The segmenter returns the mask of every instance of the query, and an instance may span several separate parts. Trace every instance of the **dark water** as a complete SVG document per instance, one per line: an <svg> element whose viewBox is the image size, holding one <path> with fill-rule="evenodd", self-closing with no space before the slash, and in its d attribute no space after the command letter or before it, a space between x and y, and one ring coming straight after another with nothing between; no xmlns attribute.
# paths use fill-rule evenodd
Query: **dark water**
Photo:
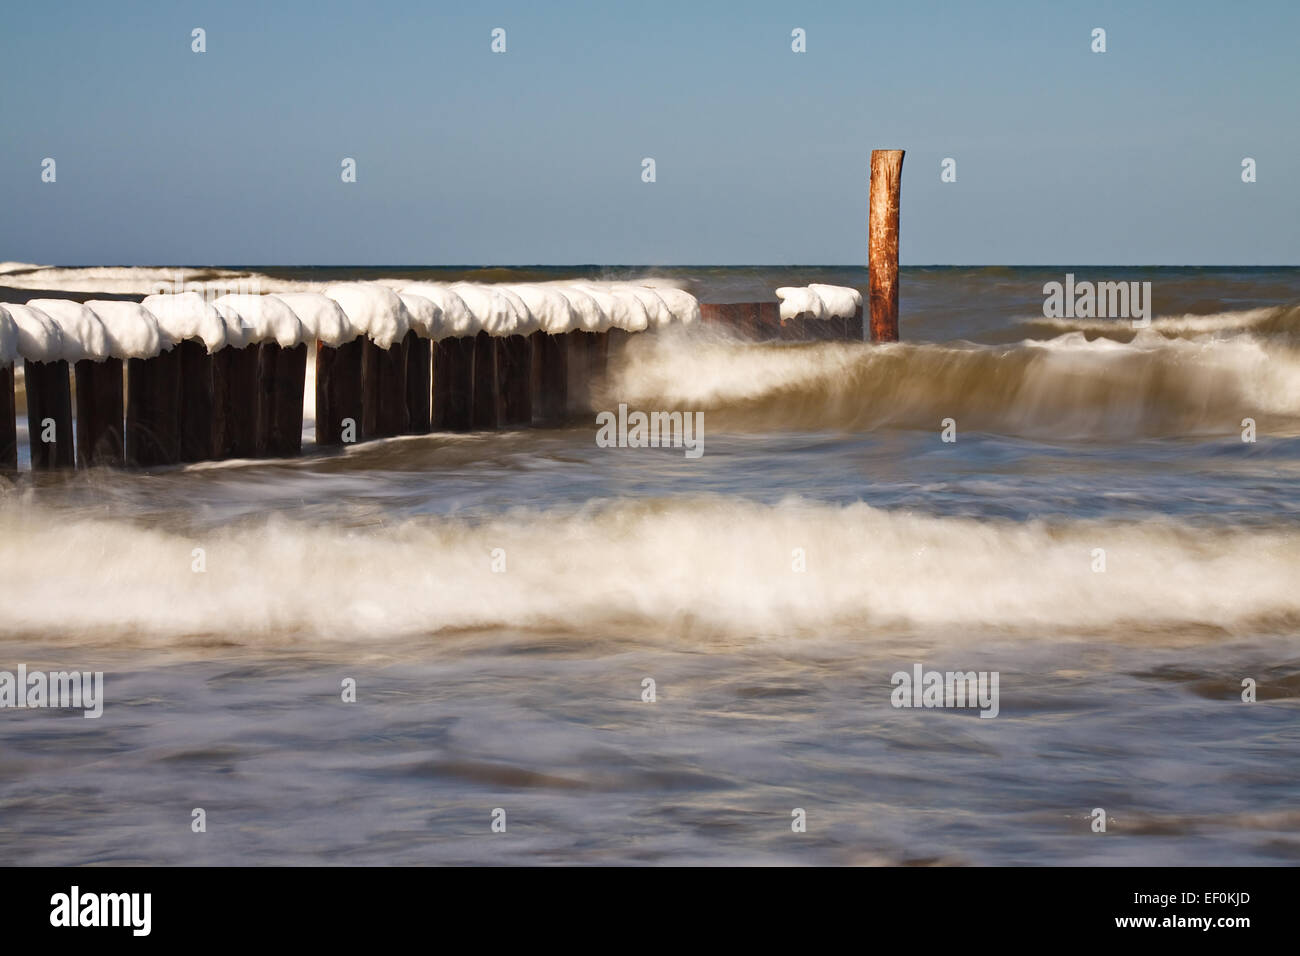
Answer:
<svg viewBox="0 0 1300 956"><path fill-rule="evenodd" d="M144 475L94 473L21 480L0 492L0 668L103 669L108 700L98 721L60 710L0 710L0 860L12 863L1165 863L1280 864L1299 860L1300 535L1300 269L904 269L900 344L744 344L709 330L639 337L614 362L595 407L704 411L704 450L597 448L594 423L561 430L399 439L291 461L199 466ZM1094 281L1151 281L1155 320L1142 330L1123 320L1044 320L1042 286L1069 273ZM823 282L866 288L862 269L663 269L706 301L771 299L775 286ZM892 707L892 673L923 669L998 672L1000 712ZM259 270L274 280L631 278L645 270ZM207 833L190 832L193 808L207 810ZM357 703L340 700L343 679L356 679ZM493 809L506 810L507 833L490 831ZM807 811L807 833L791 832L793 809ZM1107 833L1092 832L1093 809L1106 809Z"/></svg>

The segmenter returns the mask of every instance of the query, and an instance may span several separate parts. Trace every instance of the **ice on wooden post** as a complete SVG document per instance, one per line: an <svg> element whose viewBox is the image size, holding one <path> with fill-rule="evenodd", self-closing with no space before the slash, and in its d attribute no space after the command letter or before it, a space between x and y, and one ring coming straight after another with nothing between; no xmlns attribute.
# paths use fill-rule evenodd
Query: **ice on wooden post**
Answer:
<svg viewBox="0 0 1300 956"><path fill-rule="evenodd" d="M303 395L306 354L304 328L292 307L277 295L231 294L217 299L214 306L226 320L228 341L232 344L244 343L241 355L223 369L220 361L214 363L214 400L218 384L237 385L240 392L221 396L228 403L248 385L244 378L251 373L252 382L251 409L246 412L230 407L219 409L215 420L229 429L223 440L233 437L246 449L244 453L259 457L290 457L300 450ZM235 373L238 382L220 380L229 373Z"/></svg>
<svg viewBox="0 0 1300 956"><path fill-rule="evenodd" d="M250 341L254 329L245 322L233 303L221 298L213 304L225 321L227 330L227 345L213 355L213 454L216 459L249 458L255 456L257 447L258 399L257 372L260 354L259 345Z"/></svg>
<svg viewBox="0 0 1300 956"><path fill-rule="evenodd" d="M304 341L316 341L315 376L315 432L317 445L332 446L343 444L345 439L359 441L362 418L362 341L340 304L328 296L317 293L280 293L276 297L292 309L300 324ZM353 422L349 433L347 423Z"/></svg>
<svg viewBox="0 0 1300 956"><path fill-rule="evenodd" d="M32 469L39 470L72 467L75 460L70 381L63 334L60 327L46 312L35 306L14 304L5 307L15 327L16 350L24 359L24 386L27 408L29 449Z"/></svg>
<svg viewBox="0 0 1300 956"><path fill-rule="evenodd" d="M406 432L408 422L402 341L411 328L412 316L398 293L385 285L355 282L332 285L325 290L325 295L338 303L350 323L351 330L363 338L361 349L362 438L394 436Z"/></svg>
<svg viewBox="0 0 1300 956"><path fill-rule="evenodd" d="M50 316L40 312L41 300L3 312L13 358L29 362L34 408L45 428L36 431L52 449L37 449L37 467L71 454L87 463L124 460L144 467L199 459L296 454L300 448L307 343L316 341L318 440L321 444L427 430L433 424L447 428L492 428L562 420L568 407L585 409L604 375L611 335L621 344L631 332L699 320L700 308L691 295L672 287L596 281L515 284L413 283L387 281L331 285L325 293L234 294L209 303L196 292L147 296L146 302L49 300ZM79 456L58 446L73 433L58 388L60 362L77 363ZM124 410L113 396L119 378L127 385ZM63 405L63 427L45 411Z"/></svg>
<svg viewBox="0 0 1300 956"><path fill-rule="evenodd" d="M180 417L181 401L180 354L173 336L161 326L153 314L139 303L95 300L85 303L100 321L107 337L109 355L125 360L126 396L124 435L124 457L128 464L143 467L173 464L180 459Z"/></svg>
<svg viewBox="0 0 1300 956"><path fill-rule="evenodd" d="M93 310L84 304L68 299L38 299L27 302L29 307L38 309L51 319L59 329L63 356L71 363L76 392L75 407L76 426L75 459L79 467L101 464L120 465L123 460L123 422L122 367L120 358L109 357L110 345L108 333L103 323Z"/></svg>
<svg viewBox="0 0 1300 956"><path fill-rule="evenodd" d="M399 296L409 315L410 328L402 342L406 411L406 431L410 434L424 434L430 431L432 423L432 340L440 333L443 311L441 303L423 295L402 291Z"/></svg>
<svg viewBox="0 0 1300 956"><path fill-rule="evenodd" d="M801 340L837 340L850 338L855 316L861 321L862 295L854 288L813 283L805 287L782 287L775 290L780 301L781 338Z"/></svg>
<svg viewBox="0 0 1300 956"><path fill-rule="evenodd" d="M214 453L214 376L212 355L226 346L229 335L226 322L218 310L195 291L176 294L157 294L146 297L141 305L155 317L164 336L178 343L181 384L179 461L196 462L212 458Z"/></svg>

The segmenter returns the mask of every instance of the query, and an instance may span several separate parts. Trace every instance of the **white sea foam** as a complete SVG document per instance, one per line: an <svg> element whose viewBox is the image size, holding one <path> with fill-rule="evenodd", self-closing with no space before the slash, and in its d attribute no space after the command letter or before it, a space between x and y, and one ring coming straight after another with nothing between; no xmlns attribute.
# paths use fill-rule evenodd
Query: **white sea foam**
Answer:
<svg viewBox="0 0 1300 956"><path fill-rule="evenodd" d="M5 608L0 632L36 631L73 640L100 633L126 642L166 642L189 635L255 643L336 642L351 644L374 637L486 628L554 628L593 634L631 628L683 644L709 634L815 636L835 627L861 635L894 627L955 627L960 635L984 628L1027 637L1107 629L1122 635L1186 624L1238 633L1293 627L1300 619L1300 538L1286 531L1208 529L1169 521L1012 521L942 517L791 500L778 505L711 499L624 502L574 511L517 512L483 521L427 517L365 529L274 519L191 535L99 517L62 518L30 504L0 504L0 587ZM495 574L485 556L492 547L508 553L510 574ZM206 574L193 574L187 557L195 546L206 551ZM1106 548L1108 573L1090 573L1092 549ZM790 572L795 547L808 556L805 573Z"/></svg>
<svg viewBox="0 0 1300 956"><path fill-rule="evenodd" d="M211 290L222 293L259 290L265 292L296 291L319 291L322 283L298 280L276 279L256 272L207 268L148 267L109 267L67 268L18 263L3 263L0 267L10 267L0 272L0 285L13 288L90 293L106 293L145 296L165 292L204 291Z"/></svg>

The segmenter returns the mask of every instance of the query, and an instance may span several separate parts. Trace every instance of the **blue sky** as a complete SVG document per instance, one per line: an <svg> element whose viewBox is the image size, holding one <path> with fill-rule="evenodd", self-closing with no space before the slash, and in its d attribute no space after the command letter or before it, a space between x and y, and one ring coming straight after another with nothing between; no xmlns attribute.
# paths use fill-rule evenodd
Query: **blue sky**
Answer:
<svg viewBox="0 0 1300 956"><path fill-rule="evenodd" d="M0 40L0 259L68 264L852 264L864 260L868 159L872 147L905 147L900 255L904 264L1300 264L1299 3L1148 3L621 3L135 3L12 4ZM1241 183L1242 157L1258 161L1258 182ZM944 157L957 159L957 183L939 182ZM1107 53L1090 52L1092 28L1107 30ZM357 159L357 183L340 181L342 158ZM193 27L207 30L207 53L190 52ZM791 29L807 30L807 53L791 52ZM43 158L57 160L57 183L40 182ZM507 53L489 50L494 27L506 29ZM657 182L641 182L642 158L655 158Z"/></svg>

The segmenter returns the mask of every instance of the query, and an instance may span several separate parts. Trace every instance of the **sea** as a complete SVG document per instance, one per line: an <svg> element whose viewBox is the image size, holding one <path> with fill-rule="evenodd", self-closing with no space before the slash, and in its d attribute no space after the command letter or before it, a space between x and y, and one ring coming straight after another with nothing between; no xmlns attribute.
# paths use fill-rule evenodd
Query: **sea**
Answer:
<svg viewBox="0 0 1300 956"><path fill-rule="evenodd" d="M0 708L0 865L216 865L1296 865L1300 849L1300 268L903 267L898 342L749 342L713 325L632 336L593 398L593 415L562 428L412 436L318 451L310 411L301 458L32 475L0 480L0 670L103 672L103 716L87 719L79 709ZM705 302L774 301L776 287L823 283L868 290L865 267L238 267L186 269L191 280L257 276L266 292L353 279L536 281L566 278L675 281ZM141 295L173 268L43 268L7 263L0 270L5 297ZM596 410L703 412L702 452L598 445ZM1150 283L1151 319L1044 317L1045 285L1073 281ZM917 705L900 678L923 672L997 675L997 708Z"/></svg>

